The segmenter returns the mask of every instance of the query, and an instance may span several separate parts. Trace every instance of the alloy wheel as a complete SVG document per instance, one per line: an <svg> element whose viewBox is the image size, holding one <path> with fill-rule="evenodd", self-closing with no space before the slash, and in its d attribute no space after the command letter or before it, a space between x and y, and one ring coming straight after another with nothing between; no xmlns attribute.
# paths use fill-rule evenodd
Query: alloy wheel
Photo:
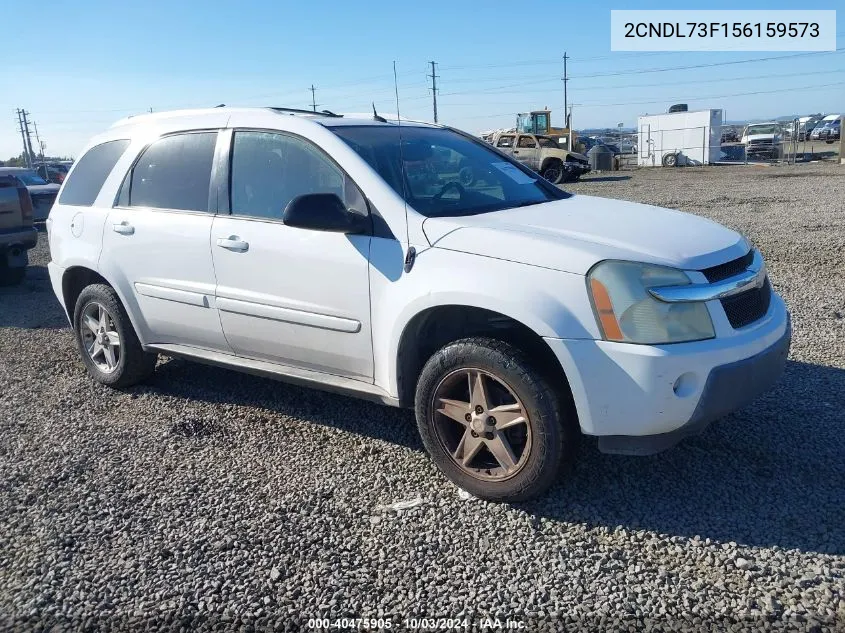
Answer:
<svg viewBox="0 0 845 633"><path fill-rule="evenodd" d="M531 429L527 412L521 401L504 381L491 373L475 368L455 370L443 378L435 390L433 402L434 428L439 441L456 465L475 478L491 481L502 481L515 476L526 464L531 448Z"/></svg>
<svg viewBox="0 0 845 633"><path fill-rule="evenodd" d="M113 317L103 305L97 302L90 302L82 311L78 326L83 345L90 359L99 371L110 373L116 370L119 364L121 355L121 341Z"/></svg>

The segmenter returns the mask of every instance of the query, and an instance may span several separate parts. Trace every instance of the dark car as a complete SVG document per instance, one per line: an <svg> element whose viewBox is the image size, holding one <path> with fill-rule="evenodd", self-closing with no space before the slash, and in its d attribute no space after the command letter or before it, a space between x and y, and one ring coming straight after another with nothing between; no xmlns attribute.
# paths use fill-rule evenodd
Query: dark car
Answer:
<svg viewBox="0 0 845 633"><path fill-rule="evenodd" d="M26 187L31 197L33 208L33 220L37 222L46 220L60 188L60 185L49 182L37 174L35 170L27 168L9 167L0 167L0 176L11 176Z"/></svg>
<svg viewBox="0 0 845 633"><path fill-rule="evenodd" d="M48 182L61 185L63 182L69 170L69 166L63 163L44 163L37 166L36 172L40 177Z"/></svg>
<svg viewBox="0 0 845 633"><path fill-rule="evenodd" d="M6 175L0 175L0 286L16 285L23 280L28 262L28 250L34 247L37 241L37 234L33 224L33 205L27 188L16 178Z"/></svg>
<svg viewBox="0 0 845 633"><path fill-rule="evenodd" d="M820 134L820 140L824 140L825 142L830 144L841 139L841 119L837 119L828 123L823 131L823 136Z"/></svg>
<svg viewBox="0 0 845 633"><path fill-rule="evenodd" d="M724 128L721 133L721 143L735 143L739 142L739 136L734 128Z"/></svg>

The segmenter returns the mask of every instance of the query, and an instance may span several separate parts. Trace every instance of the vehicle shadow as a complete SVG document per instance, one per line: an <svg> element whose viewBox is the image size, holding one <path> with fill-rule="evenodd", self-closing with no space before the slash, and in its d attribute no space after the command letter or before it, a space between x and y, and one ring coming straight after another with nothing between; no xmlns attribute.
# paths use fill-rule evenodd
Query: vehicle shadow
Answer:
<svg viewBox="0 0 845 633"><path fill-rule="evenodd" d="M663 454L642 458L600 454L589 439L581 447L578 464L570 477L555 487L549 496L521 505L526 511L555 520L630 530L646 530L673 535L764 547L772 546L833 554L845 554L845 440L843 436L845 417L841 407L845 399L845 370L789 360L779 385L745 408L716 422L699 436L688 439Z"/></svg>
<svg viewBox="0 0 845 633"><path fill-rule="evenodd" d="M68 322L57 299L53 295L46 266L40 265L28 265L23 282L17 285L0 287L0 327L10 327L26 329L60 329L68 327Z"/></svg>
<svg viewBox="0 0 845 633"><path fill-rule="evenodd" d="M609 182L630 180L632 176L627 175L623 176L610 176L588 177L582 177L579 181L585 183L596 182Z"/></svg>
<svg viewBox="0 0 845 633"><path fill-rule="evenodd" d="M422 451L423 447L417 431L413 412L399 409L361 399L305 387L182 359L172 358L160 363L152 379L132 390L151 390L158 394L164 394L216 404L229 404L262 408L268 411L301 419Z"/></svg>
<svg viewBox="0 0 845 633"><path fill-rule="evenodd" d="M589 437L582 444L576 469L542 498L516 506L529 513L556 521L630 530L646 530L688 538L839 554L845 553L845 437L842 433L844 418L838 404L845 401L845 370L790 361L778 386L746 408L711 425L701 436L690 438L668 452L653 457L631 457L600 454ZM149 385L135 388L210 402L257 407L422 451L412 412L181 360L169 360L161 365Z"/></svg>

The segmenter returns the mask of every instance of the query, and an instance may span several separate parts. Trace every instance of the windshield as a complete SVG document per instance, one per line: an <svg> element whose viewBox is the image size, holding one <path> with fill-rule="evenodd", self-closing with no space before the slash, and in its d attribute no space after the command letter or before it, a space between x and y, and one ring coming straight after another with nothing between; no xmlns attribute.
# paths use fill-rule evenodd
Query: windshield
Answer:
<svg viewBox="0 0 845 633"><path fill-rule="evenodd" d="M14 176L18 178L23 183L28 186L44 185L49 183L33 171L19 171L14 173Z"/></svg>
<svg viewBox="0 0 845 633"><path fill-rule="evenodd" d="M415 210L428 217L471 215L562 199L570 196L526 168L499 153L486 144L448 129L413 126L349 126L340 125L329 127L377 171L382 178ZM400 167L399 134L401 130L404 171Z"/></svg>
<svg viewBox="0 0 845 633"><path fill-rule="evenodd" d="M747 135L770 134L775 134L779 132L779 128L774 124L767 124L763 125L756 125L748 126L747 131Z"/></svg>
<svg viewBox="0 0 845 633"><path fill-rule="evenodd" d="M558 149L562 146L554 139L550 137L542 136L536 136L537 139L541 147Z"/></svg>

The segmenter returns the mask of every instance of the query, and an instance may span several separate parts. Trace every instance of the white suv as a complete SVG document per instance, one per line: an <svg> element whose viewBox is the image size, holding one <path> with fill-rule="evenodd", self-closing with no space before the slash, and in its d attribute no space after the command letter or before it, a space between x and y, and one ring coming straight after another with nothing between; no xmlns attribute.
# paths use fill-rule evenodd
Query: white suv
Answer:
<svg viewBox="0 0 845 633"><path fill-rule="evenodd" d="M672 210L563 192L483 141L444 126L271 109L222 108L154 114L124 119L93 140L71 170L48 220L52 285L71 322L87 372L100 383L125 388L153 373L157 354L180 356L413 408L425 446L441 470L461 488L486 499L521 500L543 491L573 459L580 434L597 436L601 451L642 455L660 451L746 403L775 382L784 367L792 328L784 302L771 289L760 254L739 234L713 222Z"/></svg>

